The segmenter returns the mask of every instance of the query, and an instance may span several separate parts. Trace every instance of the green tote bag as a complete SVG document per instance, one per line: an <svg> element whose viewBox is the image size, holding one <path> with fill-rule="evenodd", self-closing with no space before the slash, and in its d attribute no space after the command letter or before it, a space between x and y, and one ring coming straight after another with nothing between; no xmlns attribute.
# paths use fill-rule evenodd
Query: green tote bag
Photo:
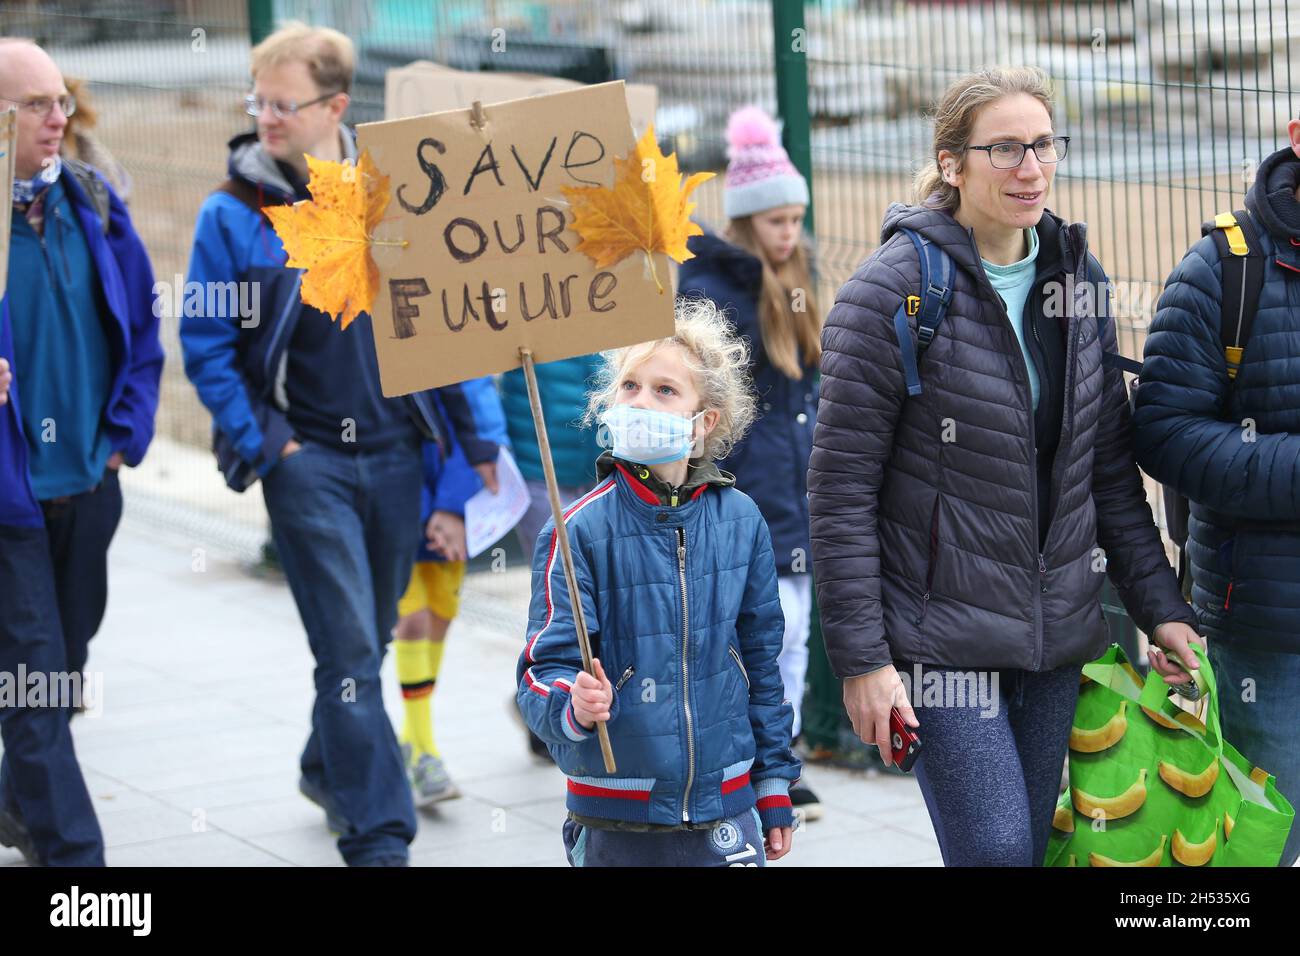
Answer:
<svg viewBox="0 0 1300 956"><path fill-rule="evenodd" d="M1294 817L1294 809L1277 790L1273 776L1253 765L1222 737L1215 680L1209 661L1199 646L1193 647L1200 665L1196 680L1202 691L1197 714L1177 706L1160 674L1152 670L1144 681L1116 644L1103 657L1084 666L1069 748L1069 785L1056 808L1045 866L1277 866Z"/></svg>

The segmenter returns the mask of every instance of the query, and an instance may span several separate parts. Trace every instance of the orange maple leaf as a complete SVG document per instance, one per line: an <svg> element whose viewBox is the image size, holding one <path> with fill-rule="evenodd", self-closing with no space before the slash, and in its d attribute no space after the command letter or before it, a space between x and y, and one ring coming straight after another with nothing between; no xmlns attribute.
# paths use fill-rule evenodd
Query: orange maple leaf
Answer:
<svg viewBox="0 0 1300 956"><path fill-rule="evenodd" d="M687 248L687 237L704 234L702 228L689 219L696 204L687 200L696 187L714 176L714 172L699 172L683 180L675 154L663 156L651 125L627 157L614 159L616 172L613 187L560 187L571 205L575 217L571 227L582 239L577 248L592 259L598 268L613 265L639 250L645 254L652 275L661 294L665 291L654 267L653 252L663 253L680 263L694 256Z"/></svg>
<svg viewBox="0 0 1300 956"><path fill-rule="evenodd" d="M376 240L373 234L389 202L389 176L380 173L365 150L355 165L306 157L310 175L308 185L312 198L291 205L264 209L288 255L286 266L305 269L300 294L303 302L333 316L344 330L359 313L371 309L378 289L380 275L369 251L373 244L407 244L403 240Z"/></svg>

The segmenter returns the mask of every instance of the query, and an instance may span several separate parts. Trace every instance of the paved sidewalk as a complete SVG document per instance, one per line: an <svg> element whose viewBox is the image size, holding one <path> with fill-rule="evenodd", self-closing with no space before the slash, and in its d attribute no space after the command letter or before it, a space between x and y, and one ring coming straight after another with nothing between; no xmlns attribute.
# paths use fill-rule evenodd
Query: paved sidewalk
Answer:
<svg viewBox="0 0 1300 956"><path fill-rule="evenodd" d="M298 755L307 735L312 695L312 660L288 588L279 580L259 580L182 534L162 531L127 514L111 550L110 600L104 626L91 646L90 669L103 673L103 715L74 720L76 744L106 839L108 864L151 866L342 865L320 810L296 793ZM558 829L564 816L562 776L529 756L511 702L514 668L526 616L528 571L522 568L472 575L466 582L462 617L453 626L435 700L438 743L464 796L420 815L420 830L411 852L412 865L566 865ZM825 817L797 835L791 855L779 865L939 865L938 847L914 779L812 767L806 777L825 802ZM384 673L387 708L400 721L400 698L390 654ZM21 864L15 851L0 848L0 865Z"/></svg>

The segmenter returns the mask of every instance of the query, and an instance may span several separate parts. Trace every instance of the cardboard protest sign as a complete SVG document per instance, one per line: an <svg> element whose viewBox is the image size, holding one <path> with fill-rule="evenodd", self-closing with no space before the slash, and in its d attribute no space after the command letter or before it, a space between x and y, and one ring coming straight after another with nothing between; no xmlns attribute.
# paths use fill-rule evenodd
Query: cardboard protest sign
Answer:
<svg viewBox="0 0 1300 956"><path fill-rule="evenodd" d="M392 198L374 234L373 260L379 271L378 291L371 312L383 393L389 397L519 367L519 347L528 346L539 363L672 335L673 296L654 276L669 276L666 256L654 252L654 274L647 255L632 255L600 268L578 248L581 238L572 231L573 215L563 187L611 187L616 176L615 159L629 156L635 149L622 81L498 104L483 105L482 126L474 126L468 109L358 126L358 141L392 183Z"/></svg>
<svg viewBox="0 0 1300 956"><path fill-rule="evenodd" d="M416 61L404 67L390 69L385 75L385 119L396 119L469 107L477 100L486 106L494 103L582 88L583 84L568 79L521 73L468 72L427 61ZM627 103L634 132L639 137L654 121L657 104L657 88L651 84L625 83Z"/></svg>
<svg viewBox="0 0 1300 956"><path fill-rule="evenodd" d="M17 137L16 110L11 107L0 114L0 194L7 202L12 195L15 169ZM11 215L0 216L0 299L4 296L7 286L7 273L9 258L11 231Z"/></svg>

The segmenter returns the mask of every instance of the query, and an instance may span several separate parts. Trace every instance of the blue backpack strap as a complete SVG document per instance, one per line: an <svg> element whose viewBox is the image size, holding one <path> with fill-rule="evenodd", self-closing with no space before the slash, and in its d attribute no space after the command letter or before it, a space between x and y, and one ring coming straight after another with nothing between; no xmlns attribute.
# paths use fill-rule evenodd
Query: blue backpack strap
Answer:
<svg viewBox="0 0 1300 956"><path fill-rule="evenodd" d="M894 321L908 393L911 397L920 393L922 389L919 378L917 354L910 331L907 298L905 298L904 303L900 305L894 317Z"/></svg>
<svg viewBox="0 0 1300 956"><path fill-rule="evenodd" d="M951 259L939 246L915 233L909 232L922 264L921 274L922 298L918 323L918 356L928 348L938 327L942 323L952 298L953 266Z"/></svg>
<svg viewBox="0 0 1300 956"><path fill-rule="evenodd" d="M937 329L944 319L953 294L953 265L951 259L941 248L912 230L902 229L916 248L920 270L921 296L907 296L895 316L895 325L900 345L904 371L909 395L921 394L922 389L919 374L919 359L932 342ZM903 347L905 342L911 345L908 317L917 314L917 337L914 349Z"/></svg>

